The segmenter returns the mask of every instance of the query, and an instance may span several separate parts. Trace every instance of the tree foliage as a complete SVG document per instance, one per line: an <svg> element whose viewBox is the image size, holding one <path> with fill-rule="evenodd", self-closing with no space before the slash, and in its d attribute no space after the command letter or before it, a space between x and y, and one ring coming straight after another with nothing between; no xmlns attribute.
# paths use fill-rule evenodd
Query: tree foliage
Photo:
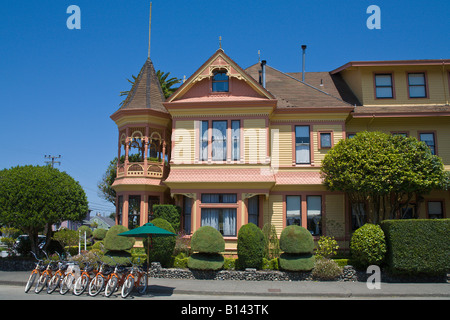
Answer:
<svg viewBox="0 0 450 320"><path fill-rule="evenodd" d="M397 135L395 136L379 132L365 132L358 133L354 138L342 140L332 149L327 153L322 163L321 174L325 185L329 190L346 192L353 204L366 203L368 222L377 223L385 219L400 218L401 208L408 205L411 199L416 196L419 200L423 194L428 194L431 190L445 188L448 184L448 175L445 171L441 158L432 154L428 146L414 138ZM362 212L357 212L357 217L361 217ZM359 211L359 205L354 208ZM359 221L360 226L365 221Z"/></svg>
<svg viewBox="0 0 450 320"><path fill-rule="evenodd" d="M39 232L47 230L47 239L51 238L51 225L60 223L66 220L79 221L85 218L88 211L88 202L84 191L77 181L67 174L49 166L34 166L29 165L15 167L0 171L0 224L21 229L30 236L32 250L37 251L37 241Z"/></svg>

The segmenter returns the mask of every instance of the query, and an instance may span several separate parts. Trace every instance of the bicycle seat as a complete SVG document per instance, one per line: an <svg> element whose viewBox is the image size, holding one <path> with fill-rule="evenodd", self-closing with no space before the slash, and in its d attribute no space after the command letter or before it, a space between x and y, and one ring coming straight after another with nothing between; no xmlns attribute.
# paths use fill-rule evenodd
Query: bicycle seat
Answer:
<svg viewBox="0 0 450 320"><path fill-rule="evenodd" d="M62 271L63 271L67 270L68 266L68 264L62 264L60 268Z"/></svg>
<svg viewBox="0 0 450 320"><path fill-rule="evenodd" d="M91 266L87 266L85 269L85 272L89 272L93 271L94 267L93 265L89 265Z"/></svg>
<svg viewBox="0 0 450 320"><path fill-rule="evenodd" d="M46 266L44 265L43 265L39 266L40 273L41 272L43 272L46 268Z"/></svg>
<svg viewBox="0 0 450 320"><path fill-rule="evenodd" d="M59 267L58 266L57 264L53 263L51 263L50 268L52 271L57 271Z"/></svg>

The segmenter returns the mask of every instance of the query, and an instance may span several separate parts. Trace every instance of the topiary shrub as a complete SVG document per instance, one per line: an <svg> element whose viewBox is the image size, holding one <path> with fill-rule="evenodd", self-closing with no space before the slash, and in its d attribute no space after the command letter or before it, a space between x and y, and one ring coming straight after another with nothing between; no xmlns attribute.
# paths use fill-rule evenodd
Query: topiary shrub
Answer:
<svg viewBox="0 0 450 320"><path fill-rule="evenodd" d="M365 268L371 265L381 265L385 257L386 251L386 242L384 233L380 226L367 223L355 231L351 237L350 248L352 256L352 263L358 268Z"/></svg>
<svg viewBox="0 0 450 320"><path fill-rule="evenodd" d="M150 262L160 262L163 267L168 267L172 266L173 262L172 255L174 251L176 240L175 236L170 236L166 237L152 237L152 247L150 248L149 257ZM157 218L151 221L155 226L166 230L175 233L175 231L171 224L166 220L161 218ZM145 250L147 250L149 238L144 238L144 246Z"/></svg>
<svg viewBox="0 0 450 320"><path fill-rule="evenodd" d="M222 236L219 231L214 228L210 226L203 226L198 229L193 235L191 239L191 250L200 252L205 253L219 253L225 251L225 242Z"/></svg>
<svg viewBox="0 0 450 320"><path fill-rule="evenodd" d="M133 247L135 242L135 238L129 237L118 236L118 234L129 230L125 226L119 225L115 225L109 229L105 237L104 241L104 245L106 250L114 251L118 251L129 250Z"/></svg>
<svg viewBox="0 0 450 320"><path fill-rule="evenodd" d="M254 268L261 269L262 263L264 256L264 235L259 227L252 223L247 224L242 226L238 233L237 249L238 259L238 263L241 268Z"/></svg>
<svg viewBox="0 0 450 320"><path fill-rule="evenodd" d="M224 264L224 258L220 253L225 250L225 242L222 235L214 228L210 226L202 226L193 235L191 239L191 250L199 252L191 255L188 260L188 268L198 270L218 270L222 268Z"/></svg>
<svg viewBox="0 0 450 320"><path fill-rule="evenodd" d="M294 253L298 254L305 253L309 253L313 252L314 247L314 243L313 238L310 232L306 228L296 225L290 225L285 228L282 232L280 238L280 246L281 250L287 253Z"/></svg>
<svg viewBox="0 0 450 320"><path fill-rule="evenodd" d="M309 271L313 269L315 260L313 255L314 245L313 237L309 231L303 227L295 225L292 225L285 228L282 232L280 238L280 248L285 252L279 256L279 268L290 271Z"/></svg>
<svg viewBox="0 0 450 320"><path fill-rule="evenodd" d="M102 228L98 228L94 230L93 234L93 238L96 240L103 240L106 236L106 234L108 230Z"/></svg>

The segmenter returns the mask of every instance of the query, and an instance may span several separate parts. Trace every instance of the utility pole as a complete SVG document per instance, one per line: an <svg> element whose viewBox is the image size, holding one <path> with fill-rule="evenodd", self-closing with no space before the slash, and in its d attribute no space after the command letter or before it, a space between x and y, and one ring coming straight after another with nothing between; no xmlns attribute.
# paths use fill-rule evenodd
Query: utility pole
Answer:
<svg viewBox="0 0 450 320"><path fill-rule="evenodd" d="M55 156L49 155L45 155L46 160L47 159L52 159L44 162L48 165L52 164L51 165L52 169L54 166L54 164L59 164L60 166L61 162L59 161L55 161L55 159L57 159L61 158L61 155Z"/></svg>

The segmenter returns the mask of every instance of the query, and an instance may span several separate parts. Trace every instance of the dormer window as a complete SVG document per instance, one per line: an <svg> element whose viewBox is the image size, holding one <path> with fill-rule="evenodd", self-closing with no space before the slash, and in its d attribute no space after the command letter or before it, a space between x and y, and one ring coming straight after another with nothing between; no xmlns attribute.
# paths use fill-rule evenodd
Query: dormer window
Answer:
<svg viewBox="0 0 450 320"><path fill-rule="evenodd" d="M227 73L224 69L224 71L215 71L213 76L212 83L212 91L215 92L228 92L229 90L229 76L228 78Z"/></svg>

